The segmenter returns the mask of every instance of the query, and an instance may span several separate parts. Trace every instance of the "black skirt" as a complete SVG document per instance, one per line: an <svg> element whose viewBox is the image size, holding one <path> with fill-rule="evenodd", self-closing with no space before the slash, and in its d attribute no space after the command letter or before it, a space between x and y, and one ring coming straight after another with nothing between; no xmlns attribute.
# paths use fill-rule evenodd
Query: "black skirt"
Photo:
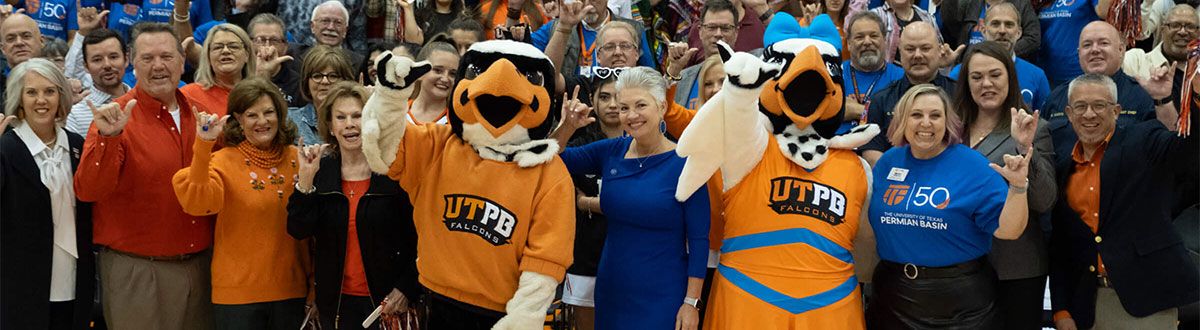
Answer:
<svg viewBox="0 0 1200 330"><path fill-rule="evenodd" d="M995 303L997 279L994 271L985 258L945 267L923 267L880 260L873 277L874 295L868 306L866 313L867 329L999 329L1000 324Z"/></svg>

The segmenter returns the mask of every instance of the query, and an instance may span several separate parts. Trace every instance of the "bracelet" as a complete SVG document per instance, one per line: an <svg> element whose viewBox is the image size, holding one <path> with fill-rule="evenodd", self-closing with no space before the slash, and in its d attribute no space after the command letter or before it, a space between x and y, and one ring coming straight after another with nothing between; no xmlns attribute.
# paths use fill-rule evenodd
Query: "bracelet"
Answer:
<svg viewBox="0 0 1200 330"><path fill-rule="evenodd" d="M1168 96L1162 99L1154 100L1154 105L1156 106L1160 106L1172 103L1172 97Z"/></svg>
<svg viewBox="0 0 1200 330"><path fill-rule="evenodd" d="M295 190L303 194L309 194L314 193L316 189L315 186L312 186L308 189L304 189L299 185L299 181L295 185Z"/></svg>
<svg viewBox="0 0 1200 330"><path fill-rule="evenodd" d="M772 15L771 11L769 10L767 10L758 17L760 21L767 22L765 21L769 20Z"/></svg>
<svg viewBox="0 0 1200 330"><path fill-rule="evenodd" d="M190 13L188 14L182 15L182 16L178 14L173 12L174 20L177 21L182 22L189 21L190 19Z"/></svg>
<svg viewBox="0 0 1200 330"><path fill-rule="evenodd" d="M1011 192L1018 194L1023 194L1027 192L1029 185L1029 181L1027 177L1025 181L1026 184L1022 187L1018 187L1011 184L1009 186Z"/></svg>
<svg viewBox="0 0 1200 330"><path fill-rule="evenodd" d="M506 8L507 10L506 14L506 18L514 20L520 20L521 16L521 14L520 9Z"/></svg>

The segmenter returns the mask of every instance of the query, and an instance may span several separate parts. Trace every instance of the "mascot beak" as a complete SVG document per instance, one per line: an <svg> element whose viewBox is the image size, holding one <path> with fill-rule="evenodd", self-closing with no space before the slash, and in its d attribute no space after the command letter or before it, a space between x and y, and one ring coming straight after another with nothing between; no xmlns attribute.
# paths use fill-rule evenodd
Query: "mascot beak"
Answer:
<svg viewBox="0 0 1200 330"><path fill-rule="evenodd" d="M533 84L511 61L502 58L492 63L486 70L466 84L459 84L459 90L454 94L459 95L458 103L464 105L463 111L456 114L466 122L479 122L493 137L499 137L517 124L529 128L535 127L545 120L549 111L549 97L543 86Z"/></svg>
<svg viewBox="0 0 1200 330"><path fill-rule="evenodd" d="M794 57L784 73L780 75L778 79L768 82L761 92L760 101L764 109L772 114L787 117L799 128L805 128L820 120L826 120L840 115L844 101L841 89L832 79L820 52L814 47L807 47Z"/></svg>

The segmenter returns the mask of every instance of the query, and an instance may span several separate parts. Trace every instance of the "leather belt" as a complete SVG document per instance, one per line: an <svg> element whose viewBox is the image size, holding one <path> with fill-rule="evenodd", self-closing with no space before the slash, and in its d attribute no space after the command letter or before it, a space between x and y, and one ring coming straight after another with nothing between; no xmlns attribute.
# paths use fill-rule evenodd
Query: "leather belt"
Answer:
<svg viewBox="0 0 1200 330"><path fill-rule="evenodd" d="M186 261L205 252L203 251L194 253L165 256L148 256L127 252L117 250L112 248L104 247L104 250L117 254L134 258L152 261Z"/></svg>
<svg viewBox="0 0 1200 330"><path fill-rule="evenodd" d="M920 266L910 263L906 263L902 264L885 260L880 261L881 265L894 270L900 270L907 279L914 280L920 278L949 278L956 277L979 270L984 266L982 258L942 267L932 267Z"/></svg>

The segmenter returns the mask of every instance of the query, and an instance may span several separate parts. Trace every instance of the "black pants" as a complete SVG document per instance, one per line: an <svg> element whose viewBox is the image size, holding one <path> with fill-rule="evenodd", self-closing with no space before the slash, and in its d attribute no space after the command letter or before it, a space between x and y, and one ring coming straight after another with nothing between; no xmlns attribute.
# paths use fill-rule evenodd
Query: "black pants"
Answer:
<svg viewBox="0 0 1200 330"><path fill-rule="evenodd" d="M994 271L985 259L978 259L953 266L930 269L921 269L918 273L910 270L909 275L917 275L914 280L905 275L904 265L881 261L874 274L874 297L869 304L866 313L866 321L868 329L999 329L999 320L995 306L997 278Z"/></svg>
<svg viewBox="0 0 1200 330"><path fill-rule="evenodd" d="M218 304L213 304L214 324L217 329L228 330L259 330L263 329L284 330L292 330L300 328L305 316L305 298L300 298L258 303L232 305Z"/></svg>
<svg viewBox="0 0 1200 330"><path fill-rule="evenodd" d="M1046 280L1047 276L1043 275L1028 279L1002 280L998 282L997 291L997 307L1004 329L1014 330L1033 329L1041 329L1043 320L1043 309Z"/></svg>
<svg viewBox="0 0 1200 330"><path fill-rule="evenodd" d="M428 305L427 328L439 330L488 330L505 314L470 305L430 292L427 301Z"/></svg>
<svg viewBox="0 0 1200 330"><path fill-rule="evenodd" d="M340 297L340 306L335 310L326 311L319 310L322 329L362 329L362 322L373 312L377 305L373 304L369 297L348 295L342 294ZM371 329L378 329L378 320L372 325Z"/></svg>
<svg viewBox="0 0 1200 330"><path fill-rule="evenodd" d="M73 324L75 321L75 316L74 312L75 308L75 300L70 301L56 302L50 302L49 309L50 313L49 324L49 329L54 330L72 330ZM11 315L10 315L7 317L20 317Z"/></svg>

